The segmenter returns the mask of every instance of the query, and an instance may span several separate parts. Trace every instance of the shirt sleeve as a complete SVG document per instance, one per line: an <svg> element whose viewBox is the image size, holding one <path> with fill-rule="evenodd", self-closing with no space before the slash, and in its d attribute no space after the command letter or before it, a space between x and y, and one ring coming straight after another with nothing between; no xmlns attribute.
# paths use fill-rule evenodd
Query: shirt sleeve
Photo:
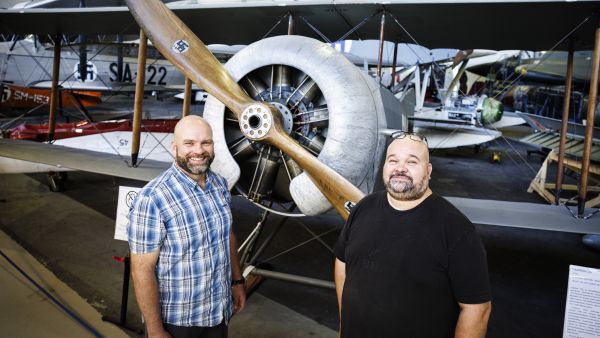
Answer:
<svg viewBox="0 0 600 338"><path fill-rule="evenodd" d="M334 247L334 253L337 259L343 262L346 262L345 251L347 242L349 238L351 225L354 218L354 215L359 206L360 205L355 205L352 209L348 218L344 226L343 227L341 232Z"/></svg>
<svg viewBox="0 0 600 338"><path fill-rule="evenodd" d="M491 294L488 271L486 253L483 244L474 229L469 229L463 234L450 253L448 269L449 278L457 301L466 304L478 304L487 302L491 300Z"/></svg>
<svg viewBox="0 0 600 338"><path fill-rule="evenodd" d="M160 215L160 211L155 201L151 196L139 194L133 204L128 216L128 241L131 253L149 253L157 250L161 246L163 235L166 232Z"/></svg>

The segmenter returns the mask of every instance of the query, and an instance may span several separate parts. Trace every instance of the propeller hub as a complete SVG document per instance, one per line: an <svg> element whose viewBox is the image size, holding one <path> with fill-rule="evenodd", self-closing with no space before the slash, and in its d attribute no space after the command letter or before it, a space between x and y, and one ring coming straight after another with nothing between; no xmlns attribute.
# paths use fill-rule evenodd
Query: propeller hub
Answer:
<svg viewBox="0 0 600 338"><path fill-rule="evenodd" d="M284 130L289 134L291 134L293 125L293 116L291 112L288 107L284 104L274 101L268 102L275 107L280 113L281 119L282 117L283 126Z"/></svg>
<svg viewBox="0 0 600 338"><path fill-rule="evenodd" d="M273 125L273 117L271 111L267 106L260 104L252 104L243 110L239 120L240 128L246 137L253 140L259 140L265 137Z"/></svg>

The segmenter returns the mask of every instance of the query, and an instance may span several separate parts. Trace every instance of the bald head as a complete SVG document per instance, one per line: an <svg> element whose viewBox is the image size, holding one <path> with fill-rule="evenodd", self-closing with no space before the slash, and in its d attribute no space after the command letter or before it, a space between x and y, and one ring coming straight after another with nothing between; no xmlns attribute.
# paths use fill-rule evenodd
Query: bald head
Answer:
<svg viewBox="0 0 600 338"><path fill-rule="evenodd" d="M383 171L383 181L391 197L399 201L413 201L419 199L426 193L432 169L429 159L428 145L423 141L408 136L393 140L387 150Z"/></svg>
<svg viewBox="0 0 600 338"><path fill-rule="evenodd" d="M202 118L198 116L190 115L183 118L176 124L174 132L174 138L172 144L172 149L175 155L177 165L189 175L195 179L199 176L204 176L214 158L214 146L211 126Z"/></svg>
<svg viewBox="0 0 600 338"><path fill-rule="evenodd" d="M183 137L189 130L194 131L210 132L210 137L212 140L212 129L210 126L202 117L194 115L189 115L182 118L176 125L174 129L174 135L175 139Z"/></svg>
<svg viewBox="0 0 600 338"><path fill-rule="evenodd" d="M419 141L412 139L408 137L405 137L401 139L394 139L389 145L387 150L386 157L400 150L406 151L422 159L425 163L429 163L429 151L427 143L423 141Z"/></svg>

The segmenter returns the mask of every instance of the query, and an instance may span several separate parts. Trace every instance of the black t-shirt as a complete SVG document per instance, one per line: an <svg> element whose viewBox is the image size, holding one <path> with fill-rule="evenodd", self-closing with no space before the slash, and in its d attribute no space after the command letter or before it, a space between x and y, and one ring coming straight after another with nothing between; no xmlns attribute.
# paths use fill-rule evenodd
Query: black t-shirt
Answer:
<svg viewBox="0 0 600 338"><path fill-rule="evenodd" d="M387 191L381 191L367 196L354 207L335 247L335 256L346 264L346 277L342 297L342 338L424 337L432 338L453 336L459 312L458 302L472 304L485 303L491 299L485 250L471 222L452 205L440 196L432 194L412 210L399 211L391 207L387 199Z"/></svg>

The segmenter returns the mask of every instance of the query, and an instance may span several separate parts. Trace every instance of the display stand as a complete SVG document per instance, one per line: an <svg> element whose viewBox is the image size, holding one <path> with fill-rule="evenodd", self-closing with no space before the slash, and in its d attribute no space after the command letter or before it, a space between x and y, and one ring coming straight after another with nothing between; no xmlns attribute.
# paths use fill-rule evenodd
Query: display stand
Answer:
<svg viewBox="0 0 600 338"><path fill-rule="evenodd" d="M126 322L128 302L129 287L130 273L130 256L128 255L124 257L112 256L116 261L124 263L123 283L122 290L122 295L120 312L120 316L119 320L117 320L108 316L102 316L102 320L112 323L120 327L136 333L141 335L144 331L143 327L141 328L136 328L128 326Z"/></svg>
<svg viewBox="0 0 600 338"><path fill-rule="evenodd" d="M553 191L556 187L556 183L547 183L547 174L549 166L552 162L558 162L558 154L556 150L554 150L549 153L535 177L531 182L527 191L530 193L534 191L536 192L551 204L556 204L556 198ZM564 166L574 171L580 173L581 171L581 161L569 158L564 158ZM588 208L597 207L600 203L600 195L585 202L585 207ZM590 164L589 173L598 176L600 175L600 167L594 164ZM578 189L577 185L569 184L563 184L561 188L568 191L577 191ZM598 187L589 186L587 191L598 193L600 190ZM560 202L565 203L568 199L561 199Z"/></svg>

